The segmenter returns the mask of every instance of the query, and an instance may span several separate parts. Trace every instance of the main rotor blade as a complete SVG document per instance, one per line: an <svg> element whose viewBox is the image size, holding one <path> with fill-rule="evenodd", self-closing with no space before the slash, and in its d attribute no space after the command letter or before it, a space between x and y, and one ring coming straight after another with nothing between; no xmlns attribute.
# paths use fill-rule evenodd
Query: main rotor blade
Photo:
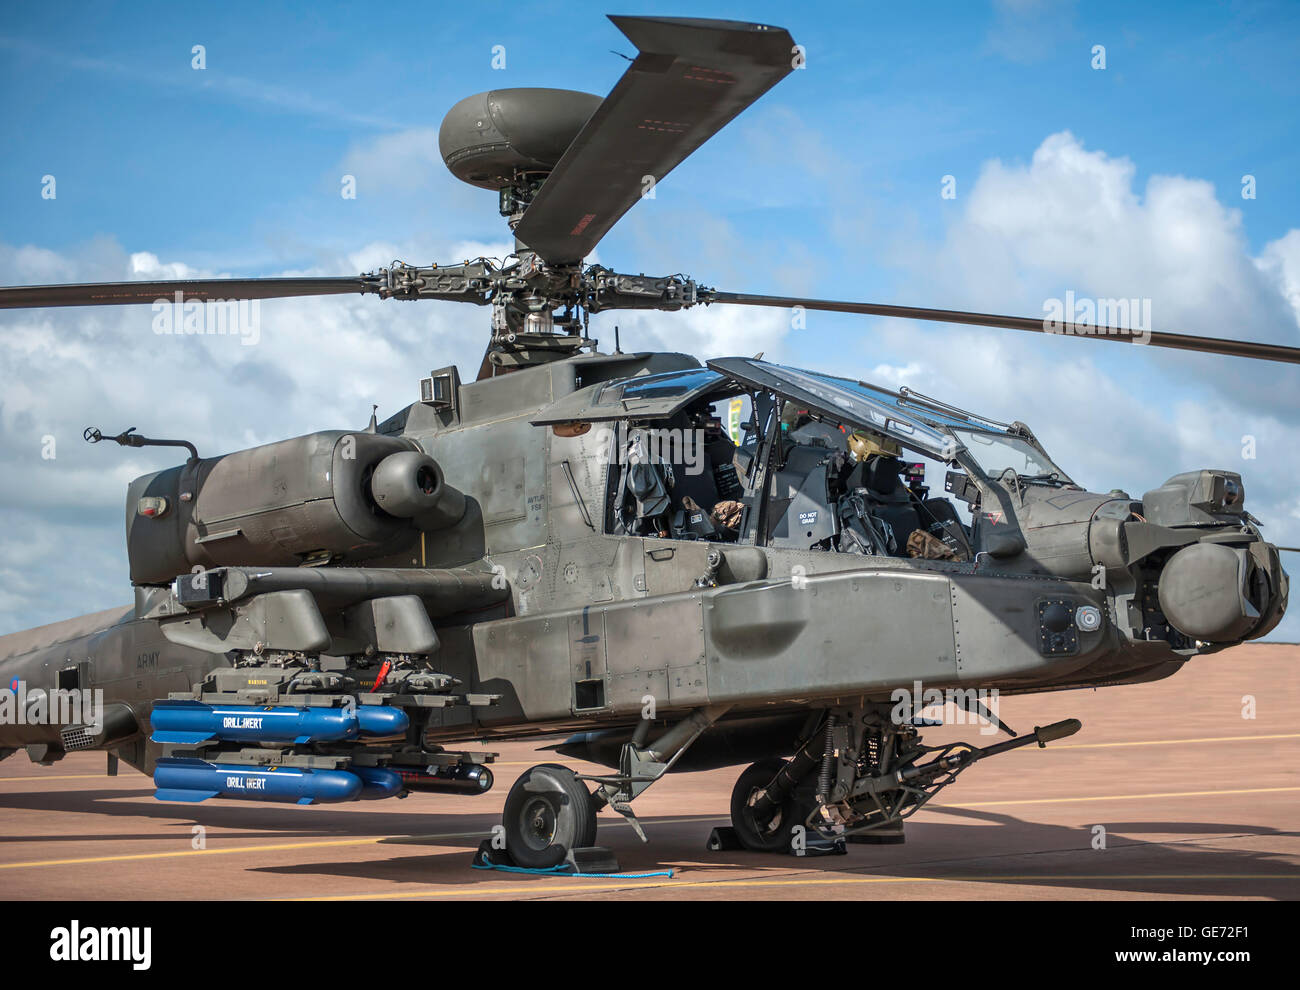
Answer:
<svg viewBox="0 0 1300 990"><path fill-rule="evenodd" d="M913 319L1085 337L1092 339L1139 343L1145 342L1153 346L1280 362L1300 364L1300 348L1271 344L1157 331L1137 331L1126 328L1099 327L1068 322L1058 322L1050 329L1039 319L913 307L724 292L715 292L709 302L779 308L801 307L805 309Z"/></svg>
<svg viewBox="0 0 1300 990"><path fill-rule="evenodd" d="M181 293L184 300L207 301L275 298L368 292L376 290L358 277L303 277L299 278L262 278L143 281L35 286L0 287L0 309L139 304L176 301L176 293Z"/></svg>
<svg viewBox="0 0 1300 990"><path fill-rule="evenodd" d="M704 19L610 16L611 21L638 47L639 55L584 126L541 187L515 230L516 238L550 263L577 263L590 253L603 236L647 191L647 178L657 183L690 154L792 70L794 42L786 29L740 22Z"/></svg>

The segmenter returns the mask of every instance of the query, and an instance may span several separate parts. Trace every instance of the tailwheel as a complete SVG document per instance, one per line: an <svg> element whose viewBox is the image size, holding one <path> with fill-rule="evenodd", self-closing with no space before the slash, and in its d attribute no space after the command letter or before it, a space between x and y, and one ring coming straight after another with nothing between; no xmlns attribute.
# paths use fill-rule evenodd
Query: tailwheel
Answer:
<svg viewBox="0 0 1300 990"><path fill-rule="evenodd" d="M596 804L591 795L570 769L556 764L544 764L530 768L514 784L506 798L503 820L506 836L506 851L518 866L534 869L544 869L556 866L564 861L569 851L594 846L597 831Z"/></svg>
<svg viewBox="0 0 1300 990"><path fill-rule="evenodd" d="M794 826L804 824L806 810L801 813L802 805L794 796L788 797L776 807L770 817L760 818L755 816L754 806L761 794L788 761L778 758L773 758L754 763L742 773L732 792L730 809L733 828L742 846L750 851L769 852L786 852L790 850Z"/></svg>

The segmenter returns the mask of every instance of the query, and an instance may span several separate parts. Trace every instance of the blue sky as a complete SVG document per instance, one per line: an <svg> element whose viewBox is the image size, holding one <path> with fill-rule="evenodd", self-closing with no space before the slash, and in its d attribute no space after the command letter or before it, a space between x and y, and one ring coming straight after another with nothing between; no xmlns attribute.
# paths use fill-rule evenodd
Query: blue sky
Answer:
<svg viewBox="0 0 1300 990"><path fill-rule="evenodd" d="M311 261L315 239L346 249L361 239L390 236L396 221L436 223L440 207L371 188L353 205L338 198L333 169L350 147L378 134L437 124L447 106L468 93L509 85L545 85L606 93L627 63L608 51L632 48L603 15L608 4L486 4L461 5L390 4L380 17L348 4L226 4L178 11L173 4L73 4L57 20L36 6L11 7L0 30L0 73L6 153L0 163L5 235L61 251L100 233L153 251L228 261ZM714 4L708 14L783 24L807 50L809 65L679 170L665 189L732 218L740 231L767 238L777 225L798 225L811 250L830 232L825 215L865 198L886 222L908 220L931 232L944 220L937 177L952 173L962 187L989 158L1026 158L1045 135L1068 127L1090 147L1121 150L1138 164L1139 181L1151 173L1194 174L1231 193L1245 172L1257 175L1261 196L1249 206L1248 236L1255 247L1283 234L1297 213L1300 120L1291 108L1300 82L1300 6L1290 4L958 3L916 5L886 3ZM862 187L839 189L763 160L746 162L743 130L769 124L778 109L790 111L861 169ZM60 178L59 209L17 192L46 172ZM476 225L468 214L459 231L486 238L500 233L487 193ZM200 73L190 68L192 44L206 45L208 68ZM1090 69L1092 45L1106 45L1107 70ZM681 14L681 5L645 3L636 12ZM491 46L506 46L507 70L490 68ZM621 231L605 242L608 255L633 246ZM863 229L864 244L878 243L880 229Z"/></svg>
<svg viewBox="0 0 1300 990"><path fill-rule="evenodd" d="M1155 327L1300 344L1300 116L1300 4L1065 3L1007 2L639 5L629 13L728 17L784 25L807 50L807 63L674 172L602 242L598 260L625 271L684 272L716 287L1041 315L1045 300L1064 294L1151 298ZM436 158L436 128L459 98L491 87L552 86L607 93L633 49L593 3L468 5L224 4L219 7L105 3L10 7L0 27L0 284L181 274L348 274L392 260L452 261L507 240L492 194L457 183ZM66 311L0 314L0 506L9 554L0 564L0 633L126 600L120 514L125 480L168 463L165 453L87 450L78 439L85 424L189 436L208 454L317 429L363 424L373 400L385 416L410 401L420 373L454 360L471 376L486 337L487 312L466 307L345 299L267 303L263 345L162 341L148 333L148 312ZM1250 505L1278 541L1300 544L1300 506L1291 459L1300 442L1300 378L1285 369L1108 344L813 314L806 329L790 329L781 313L714 310L619 317L624 347L670 347L708 356L755 353L942 395L1000 418L1027 420L1062 464L1089 486L1142 493L1177 471L1216 465L1244 473ZM60 437L59 458L40 460L39 438ZM339 197L341 175L357 176L357 199ZM192 45L206 46L206 69L191 69ZM57 177L57 199L40 198L45 174ZM1258 458L1242 459L1245 435L1258 438ZM956 199L940 198L943 176L956 178ZM1257 199L1240 197L1245 174L1255 176ZM506 69L492 69L492 46L505 46ZM1106 68L1093 69L1093 46L1105 46ZM592 324L612 344L611 315Z"/></svg>

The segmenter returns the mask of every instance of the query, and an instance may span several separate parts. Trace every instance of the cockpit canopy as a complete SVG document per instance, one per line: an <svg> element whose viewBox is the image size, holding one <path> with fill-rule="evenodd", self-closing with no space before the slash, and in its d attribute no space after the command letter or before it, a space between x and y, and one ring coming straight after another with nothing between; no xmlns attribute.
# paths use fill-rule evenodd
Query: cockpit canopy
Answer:
<svg viewBox="0 0 1300 990"><path fill-rule="evenodd" d="M912 451L948 463L965 451L987 477L995 478L1011 469L1023 476L1052 476L1067 483L1069 479L1050 461L1022 424L1007 424L963 410L904 388L896 391L871 384L749 358L730 357L712 360L702 367L599 383L564 397L539 412L531 421L537 425L623 421L650 423L668 419L702 400L713 401L756 392L768 392L830 421L876 432Z"/></svg>
<svg viewBox="0 0 1300 990"><path fill-rule="evenodd" d="M748 391L718 373L705 368L692 368L598 383L565 396L540 411L531 421L535 425L553 425L578 422L590 423L626 420L653 422L670 418L683 409L701 399L721 399Z"/></svg>
<svg viewBox="0 0 1300 990"><path fill-rule="evenodd" d="M599 424L607 459L605 533L750 544L780 548L963 561L1008 529L1011 511L1005 494L1030 486L1056 489L1073 486L1022 423L1001 423L904 388L896 391L859 381L749 358L732 357L685 369L600 382L560 398L531 418L535 425L550 426L558 437L582 437ZM926 460L948 465L940 495L925 484ZM745 408L739 397L748 399L748 422L737 423ZM986 501L995 508L986 514L974 511ZM730 399L727 417L717 408ZM984 531L1000 526L986 541Z"/></svg>

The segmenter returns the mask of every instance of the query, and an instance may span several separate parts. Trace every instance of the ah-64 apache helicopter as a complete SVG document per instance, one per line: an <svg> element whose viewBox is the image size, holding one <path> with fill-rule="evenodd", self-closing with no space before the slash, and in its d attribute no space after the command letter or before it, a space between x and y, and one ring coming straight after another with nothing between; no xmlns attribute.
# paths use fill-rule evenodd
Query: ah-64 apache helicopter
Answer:
<svg viewBox="0 0 1300 990"><path fill-rule="evenodd" d="M613 17L639 54L604 101L584 92L511 88L468 97L443 121L439 146L448 167L462 180L495 192L518 242L504 266L489 260L417 268L403 264L354 278L258 278L0 288L0 307L129 304L367 292L393 299L462 301L492 307L492 337L475 382L462 382L455 366L432 372L415 403L365 430L330 430L219 456L202 458L187 442L149 439L131 430L110 438L126 446L188 446L185 463L135 479L125 505L133 605L0 638L0 674L15 690L103 689L107 706L93 724L0 726L0 745L39 761L104 748L151 774L164 800L204 800L215 795L303 803L385 798L413 791L481 793L490 787L492 755L458 745L572 733L557 752L610 767L608 775L584 776L553 762L533 767L509 791L504 811L507 849L518 865L543 868L594 844L597 810L609 805L644 837L632 804L667 772L746 764L730 802L736 839L753 851L787 849L797 825L822 835L901 840L902 821L977 759L1077 732L1075 719L984 747L923 744L915 711L899 717L893 695L916 684L1008 694L1152 682L1189 660L1266 634L1281 618L1289 595L1278 553L1246 510L1237 474L1213 469L1180 474L1138 499L1077 487L1022 423L999 423L905 389L896 391L752 358L697 359L678 353L602 353L588 336L588 315L622 308L672 311L709 304L780 306L1044 331L1041 319L720 292L680 275L654 279L581 263L639 195L791 71L799 50L785 29L715 20ZM1300 350L1169 333L1150 334L1153 345L1297 363ZM742 437L719 428L717 403L740 397L749 410ZM933 497L908 457L944 462L944 493ZM1071 324L1059 328L1092 339L1122 338Z"/></svg>

